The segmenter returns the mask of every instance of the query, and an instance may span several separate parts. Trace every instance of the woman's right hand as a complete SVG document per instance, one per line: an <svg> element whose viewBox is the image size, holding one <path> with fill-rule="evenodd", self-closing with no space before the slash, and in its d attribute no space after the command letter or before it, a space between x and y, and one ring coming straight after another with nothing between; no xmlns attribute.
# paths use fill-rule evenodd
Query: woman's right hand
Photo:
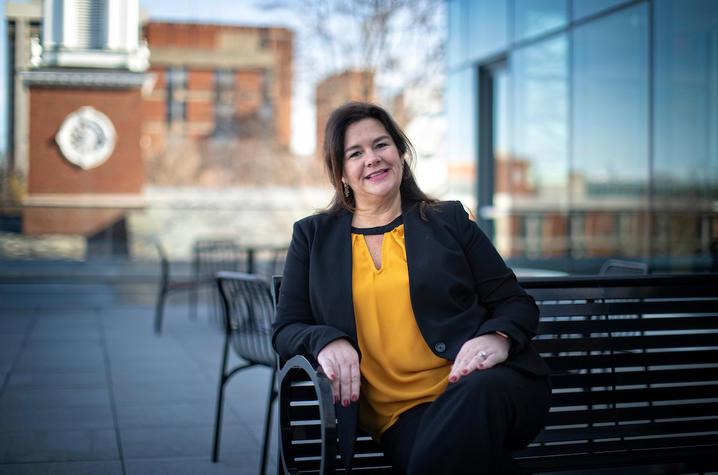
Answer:
<svg viewBox="0 0 718 475"><path fill-rule="evenodd" d="M325 346L319 353L317 359L323 370L332 383L332 390L335 403L340 401L344 407L348 406L350 401L354 402L358 400L360 387L360 374L358 353L350 343L345 339L337 339Z"/></svg>

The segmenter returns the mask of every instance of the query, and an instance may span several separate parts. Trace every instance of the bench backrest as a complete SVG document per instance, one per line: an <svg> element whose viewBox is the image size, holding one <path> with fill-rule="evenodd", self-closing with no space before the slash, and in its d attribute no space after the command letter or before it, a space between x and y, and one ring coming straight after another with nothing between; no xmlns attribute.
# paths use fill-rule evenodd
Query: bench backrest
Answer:
<svg viewBox="0 0 718 475"><path fill-rule="evenodd" d="M718 464L712 454L718 453L718 275L652 276L608 276L525 278L520 283L537 301L541 317L538 334L534 343L552 369L553 399L547 426L529 447L515 454L521 466L535 472L607 466L620 466L690 461L700 467ZM293 378L287 378L282 389L292 402L290 408L281 415L282 443L291 443L284 451L293 455L286 463L292 473L328 473L332 467L342 468L334 445L323 442L336 439L336 424L321 415L314 384L298 370ZM361 433L354 448L353 471L391 472L378 446ZM331 394L320 396L331 406Z"/></svg>
<svg viewBox="0 0 718 475"><path fill-rule="evenodd" d="M552 408L546 428L529 448L516 454L524 466L529 466L536 471L554 466L559 458L563 464L576 467L640 462L642 458L652 461L677 462L689 459L697 464L713 450L718 454L718 278L714 275L601 277L541 279L523 279L522 286L537 300L542 318L534 344L552 369Z"/></svg>

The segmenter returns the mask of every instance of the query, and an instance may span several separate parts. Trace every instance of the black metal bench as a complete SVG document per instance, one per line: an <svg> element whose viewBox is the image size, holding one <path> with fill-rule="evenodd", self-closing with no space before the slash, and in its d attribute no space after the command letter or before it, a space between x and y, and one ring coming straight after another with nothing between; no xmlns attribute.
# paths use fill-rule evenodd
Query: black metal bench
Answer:
<svg viewBox="0 0 718 475"><path fill-rule="evenodd" d="M514 454L520 466L529 472L579 471L600 468L608 469L608 473L625 473L628 466L631 473L700 473L718 469L718 274L680 276L589 276L521 279L521 284L537 301L541 314L538 335L533 342L552 368L553 398L547 426L529 447ZM343 465L337 454L335 413L328 379L307 358L296 356L283 365L279 375L280 433L283 469L290 474L342 472ZM378 445L365 434L360 434L355 443L353 471L390 474L391 470Z"/></svg>

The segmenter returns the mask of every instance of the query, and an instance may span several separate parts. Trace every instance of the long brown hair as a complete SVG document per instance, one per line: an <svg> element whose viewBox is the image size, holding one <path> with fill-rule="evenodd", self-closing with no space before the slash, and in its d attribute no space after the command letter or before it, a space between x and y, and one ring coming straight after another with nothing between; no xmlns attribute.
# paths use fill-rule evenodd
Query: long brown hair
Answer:
<svg viewBox="0 0 718 475"><path fill-rule="evenodd" d="M400 190L402 201L419 203L421 215L425 219L425 207L438 201L425 194L419 187L410 168L416 157L415 149L404 133L388 113L382 108L374 104L366 102L349 102L334 110L327 122L325 130L323 149L324 163L330 180L334 189L334 196L327 210L334 213L344 210L354 213L356 205L353 192L350 192L348 198L344 194L342 178L344 161L345 135L347 128L354 123L369 118L375 119L381 123L395 144L403 161L403 169Z"/></svg>

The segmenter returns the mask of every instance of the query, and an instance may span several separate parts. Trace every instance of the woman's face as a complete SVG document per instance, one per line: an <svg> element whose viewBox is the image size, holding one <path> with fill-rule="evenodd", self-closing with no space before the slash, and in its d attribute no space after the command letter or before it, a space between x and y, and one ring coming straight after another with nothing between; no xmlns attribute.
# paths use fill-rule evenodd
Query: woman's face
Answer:
<svg viewBox="0 0 718 475"><path fill-rule="evenodd" d="M382 124L378 120L371 118L366 118L350 125L346 130L342 181L351 187L354 194L357 208L380 203L385 200L391 200L399 190L402 178L403 162L396 145Z"/></svg>

